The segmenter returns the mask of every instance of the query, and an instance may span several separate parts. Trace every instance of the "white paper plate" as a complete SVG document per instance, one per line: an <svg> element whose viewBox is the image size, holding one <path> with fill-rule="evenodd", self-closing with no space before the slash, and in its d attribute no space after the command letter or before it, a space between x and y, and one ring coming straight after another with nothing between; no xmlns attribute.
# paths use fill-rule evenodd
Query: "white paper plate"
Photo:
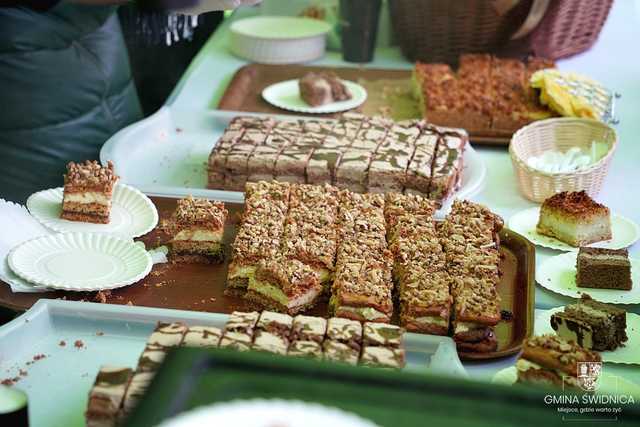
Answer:
<svg viewBox="0 0 640 427"><path fill-rule="evenodd" d="M558 250L567 251L576 251L579 249L554 238L536 233L536 226L539 218L540 210L539 206L521 211L510 218L508 222L508 227L512 230L524 236L534 244ZM612 233L613 239L588 245L588 247L593 247L613 249L622 249L630 246L640 239L640 227L632 221L619 215L611 214L611 221Z"/></svg>
<svg viewBox="0 0 640 427"><path fill-rule="evenodd" d="M159 427L185 427L218 426L267 427L279 426L296 427L376 427L377 425L357 415L336 408L323 406L318 404L299 401L291 401L276 399L268 400L256 399L254 400L244 400L215 404L195 409L179 415L172 419L161 423Z"/></svg>
<svg viewBox="0 0 640 427"><path fill-rule="evenodd" d="M627 326L626 331L628 339L624 347L620 347L613 351L607 351L599 352L604 362L620 363L625 364L640 364L640 315L632 313L627 313ZM557 307L543 312L536 316L534 330L537 335L550 333L555 335L555 332L551 326L550 321L552 314L563 311L565 307Z"/></svg>
<svg viewBox="0 0 640 427"><path fill-rule="evenodd" d="M50 288L77 291L91 291L112 289L132 284L143 278L152 270L152 259L142 243L137 243L107 234L93 233L61 233L37 238L26 242L18 246L11 251L8 258L9 266L16 274L32 283Z"/></svg>
<svg viewBox="0 0 640 427"><path fill-rule="evenodd" d="M632 289L628 291L624 290L600 289L586 288L578 288L576 284L576 264L577 254L575 251L548 258L536 269L536 281L542 286L554 292L567 296L575 298L580 298L582 293L587 293L594 299L605 303L624 304L636 304L640 303L640 260L634 259L630 259L632 280L633 284Z"/></svg>
<svg viewBox="0 0 640 427"><path fill-rule="evenodd" d="M148 197L133 187L123 184L116 184L113 194L109 224L97 224L82 222L70 221L59 218L62 209L63 191L62 187L42 191L32 194L27 201L27 207L31 214L45 226L50 229L57 232L73 232L106 233L116 235L123 238L133 238L141 236L151 231L158 224L158 213L155 206Z"/></svg>
<svg viewBox="0 0 640 427"><path fill-rule="evenodd" d="M335 102L316 107L309 106L301 97L299 90L298 79L295 79L273 84L265 88L262 93L263 98L268 102L279 108L296 112L305 113L332 113L350 110L355 108L364 103L367 98L367 93L364 87L356 83L350 81L342 80L352 95L351 99L345 101Z"/></svg>
<svg viewBox="0 0 640 427"><path fill-rule="evenodd" d="M640 397L640 385L634 383L616 375L611 375L607 373L606 364L602 370L595 393L603 394L626 395L632 395L637 398ZM507 385L513 385L517 379L517 369L513 366L501 370L495 374L491 383Z"/></svg>

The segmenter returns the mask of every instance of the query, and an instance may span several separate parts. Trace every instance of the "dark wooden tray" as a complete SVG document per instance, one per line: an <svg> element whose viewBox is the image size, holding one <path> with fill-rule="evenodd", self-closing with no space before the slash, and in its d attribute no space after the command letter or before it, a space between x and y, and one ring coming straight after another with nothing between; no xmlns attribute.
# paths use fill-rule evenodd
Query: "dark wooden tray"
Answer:
<svg viewBox="0 0 640 427"><path fill-rule="evenodd" d="M367 115L388 114L396 120L422 117L417 104L412 97L411 70L399 70L346 67L326 67L295 65L285 65L249 64L241 68L236 72L218 104L218 109L225 110L264 113L301 115L301 113L281 109L266 102L261 95L263 89L272 84L287 80L299 78L310 71L324 71L331 70L343 79L354 81L365 87L369 97L358 110ZM471 133L470 138L472 143L480 145L509 146L510 135L483 135ZM332 117L336 114L317 115L313 113L307 116Z"/></svg>
<svg viewBox="0 0 640 427"><path fill-rule="evenodd" d="M0 282L0 305L18 311L26 310L40 298L57 298L116 304L224 313L230 313L235 310L251 310L250 306L242 298L224 295L229 256L227 252L226 263L219 265L166 264L155 265L147 277L136 284L108 292L75 292L59 291L43 293L12 293L9 286ZM508 230L503 230L501 234L503 258L501 264L502 275L499 290L502 297L502 309L512 313L513 320L500 322L496 329L499 344L497 352L482 354L460 353L461 359L489 359L509 355L518 352L524 339L532 333L534 317L534 282L535 254L533 246L521 236ZM244 205L228 203L229 219L225 228L224 240L228 250L235 237L238 222ZM158 209L161 222L169 217L175 207L175 198L152 198ZM159 227L141 239L149 247L156 247L168 239ZM325 317L328 311L327 301L323 301L306 313Z"/></svg>

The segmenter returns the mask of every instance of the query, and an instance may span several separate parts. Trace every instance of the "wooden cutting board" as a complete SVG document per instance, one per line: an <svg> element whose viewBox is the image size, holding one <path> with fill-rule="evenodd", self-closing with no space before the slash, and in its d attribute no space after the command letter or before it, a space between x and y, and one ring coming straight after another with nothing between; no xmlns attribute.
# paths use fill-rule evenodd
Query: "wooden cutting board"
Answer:
<svg viewBox="0 0 640 427"><path fill-rule="evenodd" d="M285 65L249 64L239 69L234 75L218 104L218 109L225 110L277 114L303 115L321 117L334 117L338 114L304 114L281 109L270 104L262 98L261 93L267 87L275 83L298 78L309 72L333 71L341 78L359 83L367 90L368 97L364 104L356 110L368 115L385 115L397 120L420 118L421 114L417 103L412 95L411 70L376 69L360 67L326 67L295 65ZM510 137L474 135L470 134L471 143L482 145L508 146Z"/></svg>

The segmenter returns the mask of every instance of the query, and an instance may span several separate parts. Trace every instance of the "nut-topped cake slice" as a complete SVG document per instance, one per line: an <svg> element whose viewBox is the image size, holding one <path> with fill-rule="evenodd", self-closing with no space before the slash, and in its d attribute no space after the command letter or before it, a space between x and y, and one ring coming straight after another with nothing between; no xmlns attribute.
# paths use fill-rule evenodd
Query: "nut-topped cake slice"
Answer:
<svg viewBox="0 0 640 427"><path fill-rule="evenodd" d="M318 273L311 267L297 260L277 256L273 258L261 259L258 263L255 273L250 279L245 299L259 307L275 311L294 315L313 306L322 292L322 287Z"/></svg>
<svg viewBox="0 0 640 427"><path fill-rule="evenodd" d="M612 238L610 212L607 207L594 201L584 190L579 192L561 192L545 200L541 208L539 220L536 228L538 233L556 238L574 247L582 246Z"/></svg>
<svg viewBox="0 0 640 427"><path fill-rule="evenodd" d="M197 263L213 263L222 262L224 258L224 247L222 242L224 230L224 226L228 213L222 202L194 198L190 196L184 199L178 200L176 209L173 215L172 228L172 237L169 254L172 262Z"/></svg>
<svg viewBox="0 0 640 427"><path fill-rule="evenodd" d="M543 335L529 338L523 343L523 351L516 363L518 382L551 386L575 388L579 387L578 376L579 362L602 362L599 354L581 347L572 341L568 341L560 337L552 335ZM599 371L590 373L595 376L599 375Z"/></svg>
<svg viewBox="0 0 640 427"><path fill-rule="evenodd" d="M113 164L110 160L104 168L96 161L86 161L82 163L71 162L67 164L67 171L64 177L64 186L61 219L73 221L108 224L111 211L113 190L118 179Z"/></svg>
<svg viewBox="0 0 640 427"><path fill-rule="evenodd" d="M281 242L284 236L285 220L287 215L290 192L290 185L286 183L270 182L263 181L256 183L248 183L246 187L245 210L242 217L241 224L233 244L232 259L229 265L228 270L226 293L245 293L250 280L255 274L258 262L262 258L275 256L279 253Z"/></svg>
<svg viewBox="0 0 640 427"><path fill-rule="evenodd" d="M446 257L447 269L451 278L451 294L453 298L454 317L453 322L453 336L459 351L485 352L494 351L497 347L497 341L493 327L501 320L500 305L501 299L497 289L500 276L499 266L500 260L498 233L503 225L502 219L484 206L467 201L455 200L451 211L438 229L438 233Z"/></svg>

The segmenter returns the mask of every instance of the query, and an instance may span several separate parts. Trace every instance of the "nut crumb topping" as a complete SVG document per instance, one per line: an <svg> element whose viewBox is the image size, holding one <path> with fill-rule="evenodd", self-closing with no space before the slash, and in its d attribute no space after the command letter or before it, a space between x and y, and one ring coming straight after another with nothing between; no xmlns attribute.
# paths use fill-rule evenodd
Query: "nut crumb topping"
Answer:
<svg viewBox="0 0 640 427"><path fill-rule="evenodd" d="M80 187L88 187L105 186L108 192L119 178L115 173L113 161L108 161L105 168L98 162L94 160L92 161L88 160L82 163L70 162L67 165L67 172L64 176L64 180L65 186L68 185Z"/></svg>
<svg viewBox="0 0 640 427"><path fill-rule="evenodd" d="M223 202L206 200L207 199L197 199L189 195L188 197L177 201L177 208L174 214L175 219L180 225L201 224L207 224L210 228L219 229L223 227L228 213Z"/></svg>
<svg viewBox="0 0 640 427"><path fill-rule="evenodd" d="M607 207L594 201L585 191L575 192L568 192L564 191L556 194L543 202L542 209L548 208L557 209L568 214L577 215L588 215L596 213L601 213L608 214L609 210Z"/></svg>

